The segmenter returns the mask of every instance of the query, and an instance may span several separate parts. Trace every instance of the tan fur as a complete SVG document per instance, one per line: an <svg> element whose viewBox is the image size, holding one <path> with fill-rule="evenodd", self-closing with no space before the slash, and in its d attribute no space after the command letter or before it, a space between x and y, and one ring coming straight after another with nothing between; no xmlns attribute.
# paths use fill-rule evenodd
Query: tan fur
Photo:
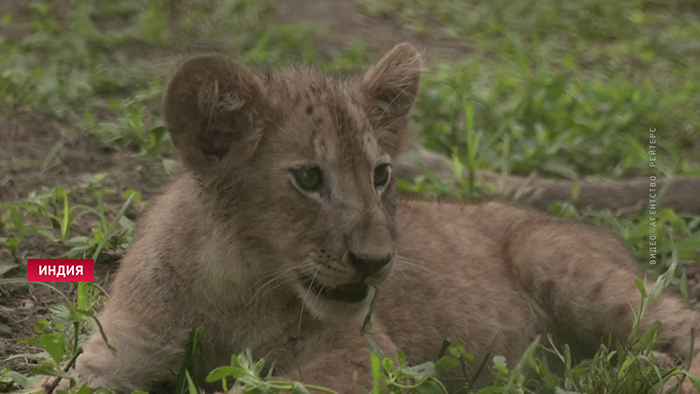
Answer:
<svg viewBox="0 0 700 394"><path fill-rule="evenodd" d="M537 335L549 332L593 350L607 334L624 341L629 334L640 297L633 281L641 274L637 264L616 239L606 232L515 206L493 203L465 205L395 198L395 173L387 190L375 190L371 174L380 162L393 161L409 141L408 114L418 92L422 63L416 50L406 43L396 47L365 74L343 81L309 68L298 68L270 76L258 76L238 63L216 54L188 60L171 79L164 102L164 116L186 170L174 178L153 201L140 223L138 237L126 255L114 282L109 303L99 317L118 355L113 357L97 332L88 339L77 362L77 373L88 382L124 390L154 390L173 379L181 361L188 333L195 323L204 326L204 348L209 368L229 364L230 356L250 347L256 357L276 357L279 374L348 393L370 385L368 346L359 331L370 297L358 304L331 302L303 285L298 275L306 275L331 288L361 280L347 252L376 256L389 254L394 257L388 266L366 280L381 288L371 336L389 356L402 349L412 364L435 359L443 339L463 340L478 359L487 353L503 355L512 365ZM644 328L658 318L664 322L658 349L678 359L688 355L690 327L700 328L700 312L684 309L678 299L664 294L646 312ZM311 162L321 167L327 188L318 193L304 193L294 186L290 170Z"/></svg>

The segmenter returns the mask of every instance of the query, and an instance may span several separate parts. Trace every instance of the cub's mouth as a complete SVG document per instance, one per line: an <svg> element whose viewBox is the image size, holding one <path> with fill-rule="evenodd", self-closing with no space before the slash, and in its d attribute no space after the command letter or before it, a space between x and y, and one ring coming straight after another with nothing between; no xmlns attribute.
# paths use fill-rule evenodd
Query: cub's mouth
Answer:
<svg viewBox="0 0 700 394"><path fill-rule="evenodd" d="M333 287L319 283L308 276L301 276L300 279L305 289L310 289L319 296L329 300L350 303L358 303L364 301L367 297L369 293L369 285L363 282L347 284Z"/></svg>

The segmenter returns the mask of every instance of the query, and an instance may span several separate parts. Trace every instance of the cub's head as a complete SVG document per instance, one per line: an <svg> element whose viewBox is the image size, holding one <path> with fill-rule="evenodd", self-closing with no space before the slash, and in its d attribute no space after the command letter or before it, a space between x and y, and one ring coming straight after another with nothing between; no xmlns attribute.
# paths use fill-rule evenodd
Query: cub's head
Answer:
<svg viewBox="0 0 700 394"><path fill-rule="evenodd" d="M392 162L409 141L408 118L419 90L422 66L419 53L408 43L395 47L365 73L349 79L335 78L311 68L297 68L275 74L259 75L223 55L209 55L193 58L182 65L169 83L164 101L164 117L183 165L199 182L213 217L220 222L248 267L269 280L276 280L281 289L296 292L310 310L322 317L354 314L367 302L371 285L379 285L387 276L396 255L395 184ZM263 285L267 280L262 280L253 286Z"/></svg>

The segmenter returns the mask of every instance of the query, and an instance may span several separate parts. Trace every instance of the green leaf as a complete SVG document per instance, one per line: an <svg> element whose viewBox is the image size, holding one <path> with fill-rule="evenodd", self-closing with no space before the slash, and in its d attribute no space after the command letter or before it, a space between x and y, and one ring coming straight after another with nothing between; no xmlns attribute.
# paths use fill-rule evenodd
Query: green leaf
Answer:
<svg viewBox="0 0 700 394"><path fill-rule="evenodd" d="M647 298L648 296L646 289L644 285L640 279L636 279L635 282L643 298Z"/></svg>
<svg viewBox="0 0 700 394"><path fill-rule="evenodd" d="M672 245L672 257L670 266L664 274L660 275L652 286L651 293L649 296L649 300L651 301L657 298L663 290L667 288L670 284L674 277L675 271L678 264L678 257L676 252L676 248Z"/></svg>
<svg viewBox="0 0 700 394"><path fill-rule="evenodd" d="M459 360L449 356L445 356L435 362L435 367L438 373L442 372L446 372L452 370L460 365Z"/></svg>
<svg viewBox="0 0 700 394"><path fill-rule="evenodd" d="M562 389L558 387L556 387L555 390L555 394L580 394L580 392L576 391L569 391Z"/></svg>
<svg viewBox="0 0 700 394"><path fill-rule="evenodd" d="M14 228L18 232L19 242L23 239L26 233L24 224L22 220L21 216L17 207L13 206L9 208L9 209Z"/></svg>
<svg viewBox="0 0 700 394"><path fill-rule="evenodd" d="M0 261L0 276L1 276L6 273L15 268L19 267L21 265L8 261Z"/></svg>
<svg viewBox="0 0 700 394"><path fill-rule="evenodd" d="M260 374L263 370L265 366L265 360L263 359L261 359L257 361L254 366L253 371L256 375L260 375Z"/></svg>
<svg viewBox="0 0 700 394"><path fill-rule="evenodd" d="M246 372L244 369L233 366L223 366L215 369L205 378L206 382L210 383L222 380L228 377L232 377L237 379L245 376Z"/></svg>
<svg viewBox="0 0 700 394"><path fill-rule="evenodd" d="M90 388L88 384L84 383L79 389L77 394L97 394L100 392L98 391L93 392L94 390ZM135 391L131 393L134 394L148 394L147 392L141 391Z"/></svg>
<svg viewBox="0 0 700 394"><path fill-rule="evenodd" d="M382 365L385 370L387 373L391 373L393 370L393 360L390 358L384 358L382 361Z"/></svg>
<svg viewBox="0 0 700 394"><path fill-rule="evenodd" d="M269 368L268 369L267 374L265 378L269 380L270 379L272 378L274 371L276 360L272 360L272 362Z"/></svg>
<svg viewBox="0 0 700 394"><path fill-rule="evenodd" d="M67 379L72 379L71 375L53 366L46 364L42 364L38 365L32 365L28 366L29 372L34 375L45 375L59 377Z"/></svg>
<svg viewBox="0 0 700 394"><path fill-rule="evenodd" d="M420 385L413 391L417 394L444 394L445 392L439 385L432 381L426 381Z"/></svg>
<svg viewBox="0 0 700 394"><path fill-rule="evenodd" d="M700 248L700 232L696 232L685 237L677 241L675 246L678 251L679 257L685 259L692 259Z"/></svg>
<svg viewBox="0 0 700 394"><path fill-rule="evenodd" d="M2 360L5 361L9 361L17 359L24 359L24 358L37 361L39 362L43 361L50 362L50 356L45 352L41 352L39 353L24 353L14 354Z"/></svg>
<svg viewBox="0 0 700 394"><path fill-rule="evenodd" d="M43 176L50 163L63 146L62 140L58 140L52 147L48 153L41 166L40 171L40 175Z"/></svg>
<svg viewBox="0 0 700 394"><path fill-rule="evenodd" d="M688 379L690 379L691 382L696 390L700 391L700 378L693 374L689 372L685 372L686 375Z"/></svg>
<svg viewBox="0 0 700 394"><path fill-rule="evenodd" d="M399 362L399 366L402 367L407 365L406 357L404 352L399 349L397 349L397 357Z"/></svg>
<svg viewBox="0 0 700 394"><path fill-rule="evenodd" d="M62 190L63 202L64 207L63 208L63 219L61 222L61 239L63 240L67 239L69 230L70 228L72 211L69 207L68 194L62 187L56 190Z"/></svg>
<svg viewBox="0 0 700 394"><path fill-rule="evenodd" d="M298 382L294 382L292 390L292 394L310 394L310 393L306 387L300 383Z"/></svg>
<svg viewBox="0 0 700 394"><path fill-rule="evenodd" d="M682 296L684 301L687 302L689 297L688 288L688 283L686 271L684 270L679 281L679 290Z"/></svg>
<svg viewBox="0 0 700 394"><path fill-rule="evenodd" d="M8 370L7 370L1 374L0 375L0 382L3 375L11 381L19 385L20 386L25 387L28 385L28 381L27 377L26 377L21 374L14 371Z"/></svg>
<svg viewBox="0 0 700 394"><path fill-rule="evenodd" d="M18 238L10 237L5 240L5 245L10 251L13 257L17 258L17 251L19 247L19 242Z"/></svg>
<svg viewBox="0 0 700 394"><path fill-rule="evenodd" d="M62 335L56 333L52 334L42 334L40 337L40 342L43 347L49 354L57 365L60 364L64 354L65 345L65 341Z"/></svg>
<svg viewBox="0 0 700 394"><path fill-rule="evenodd" d="M380 386L381 375L380 364L379 358L375 352L370 354L371 362L371 368L373 380L373 387L372 394L379 394Z"/></svg>
<svg viewBox="0 0 700 394"><path fill-rule="evenodd" d="M34 324L34 329L35 333L40 334L44 333L49 327L50 326L49 322L45 319L38 319Z"/></svg>
<svg viewBox="0 0 700 394"><path fill-rule="evenodd" d="M505 367L506 365L506 361L505 357L501 356L494 356L493 359L494 364Z"/></svg>
<svg viewBox="0 0 700 394"><path fill-rule="evenodd" d="M372 338L368 336L365 336L368 341L373 352L375 354L381 359L382 359L386 358L383 352Z"/></svg>
<svg viewBox="0 0 700 394"><path fill-rule="evenodd" d="M548 172L559 176L566 179L575 180L579 177L575 169L570 165L561 161L552 159L541 166L541 169Z"/></svg>
<svg viewBox="0 0 700 394"><path fill-rule="evenodd" d="M192 380L188 371L186 371L186 377L187 381L188 389L189 394L199 394L199 393L195 385Z"/></svg>
<svg viewBox="0 0 700 394"><path fill-rule="evenodd" d="M401 370L407 376L415 378L422 378L437 377L437 372L434 363L430 362L427 362L422 364L411 367L408 367Z"/></svg>
<svg viewBox="0 0 700 394"><path fill-rule="evenodd" d="M242 353L238 355L238 365L245 369L249 369L250 367L248 360L245 355L245 354Z"/></svg>
<svg viewBox="0 0 700 394"><path fill-rule="evenodd" d="M176 161L171 159L163 159L162 162L163 168L167 175L171 175L176 172L180 164Z"/></svg>
<svg viewBox="0 0 700 394"><path fill-rule="evenodd" d="M127 199L127 200L122 206L120 210L108 228L104 236L98 245L92 257L97 264L97 259L104 245L116 226L120 219L125 213L132 200L137 196L136 193L132 193Z"/></svg>
<svg viewBox="0 0 700 394"><path fill-rule="evenodd" d="M572 196L572 200L576 200L579 197L580 193L580 186L578 183L574 183L571 190Z"/></svg>
<svg viewBox="0 0 700 394"><path fill-rule="evenodd" d="M635 360L635 359L630 357L625 360L624 361L618 371L618 376L621 377L625 375L625 373L626 369L630 367Z"/></svg>

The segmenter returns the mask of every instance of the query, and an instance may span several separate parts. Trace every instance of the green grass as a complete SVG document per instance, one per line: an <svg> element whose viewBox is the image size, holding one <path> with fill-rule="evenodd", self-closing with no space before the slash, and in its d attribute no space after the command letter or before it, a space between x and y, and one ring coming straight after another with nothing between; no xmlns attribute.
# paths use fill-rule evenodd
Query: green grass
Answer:
<svg viewBox="0 0 700 394"><path fill-rule="evenodd" d="M358 9L370 16L396 18L419 36L447 36L464 53L443 58L436 51L429 61L414 119L421 143L466 166L463 185L456 189L426 175L413 184L402 182L402 190L432 196L448 194L474 199L485 197L491 189L474 177L479 168L568 179L598 178L615 179L629 176L700 175L700 67L700 6L695 1L627 0L540 1L360 0ZM346 73L363 69L381 54L350 37L332 50L315 50L334 29L323 25L279 25L272 23L275 3L246 0L186 0L176 9L166 0L99 2L95 0L73 0L60 7L50 0L34 0L18 14L0 15L0 24L22 30L26 34L0 36L0 119L4 122L57 121L65 133L89 132L105 148L121 151L136 164L157 167L164 176L175 169L172 145L159 112L163 88L181 53L205 47L232 53L252 65L282 67L294 61L311 62L330 72ZM1 283L17 282L12 272L30 257L98 257L98 265L119 260L134 237L134 221L118 210L128 202L135 215L146 207L138 190L116 189L113 170L70 185L57 184L31 191L23 201L0 201L0 244L10 258L0 262ZM653 333L633 337L627 347L602 346L594 358L575 364L564 347L556 349L544 337L520 360L504 360L492 354L494 382L481 393L521 392L526 393L583 392L645 392L651 385L683 371L661 369L648 359ZM8 370L0 373L0 393L25 384L28 373L67 376L61 364L73 360L105 297L98 286L82 285L76 297L52 308L49 318L36 321L36 336L23 340L46 351L36 356L14 355L38 361L27 373ZM687 302L693 302L682 262L698 263L700 246L700 217L662 209L656 229L661 264L645 267L653 278L672 268L662 282L678 289ZM376 391L383 387L392 393L414 384L413 392L442 392L434 377L446 368L459 368L466 363L480 363L458 342L445 347L442 360L421 366L393 365L377 349L372 357ZM642 264L648 259L649 215L604 211L578 211L568 204L554 204L553 213L603 226L615 233ZM244 352L210 379L234 376L265 393L283 386L301 393L304 389L292 382L267 380L259 362ZM41 161L12 160L0 162L0 182L6 170L33 169L43 176L56 154L68 147L55 144ZM658 168L648 168L648 129L658 129ZM553 375L544 361L555 360L564 366L565 375ZM187 378L196 377L192 368L181 375L182 389L187 390ZM464 375L465 388L475 378Z"/></svg>

